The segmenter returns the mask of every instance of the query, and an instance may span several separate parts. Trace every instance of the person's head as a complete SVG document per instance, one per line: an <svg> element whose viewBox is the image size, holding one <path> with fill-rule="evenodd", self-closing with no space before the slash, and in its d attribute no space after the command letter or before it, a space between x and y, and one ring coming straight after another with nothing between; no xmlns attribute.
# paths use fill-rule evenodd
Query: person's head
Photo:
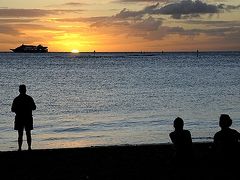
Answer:
<svg viewBox="0 0 240 180"><path fill-rule="evenodd" d="M19 86L19 90L20 94L26 94L26 86L23 84Z"/></svg>
<svg viewBox="0 0 240 180"><path fill-rule="evenodd" d="M219 122L219 126L222 128L229 128L232 124L232 120L228 114L221 114L220 117Z"/></svg>
<svg viewBox="0 0 240 180"><path fill-rule="evenodd" d="M184 123L183 119L179 117L178 117L174 120L174 124L173 125L175 129L179 130L183 129Z"/></svg>

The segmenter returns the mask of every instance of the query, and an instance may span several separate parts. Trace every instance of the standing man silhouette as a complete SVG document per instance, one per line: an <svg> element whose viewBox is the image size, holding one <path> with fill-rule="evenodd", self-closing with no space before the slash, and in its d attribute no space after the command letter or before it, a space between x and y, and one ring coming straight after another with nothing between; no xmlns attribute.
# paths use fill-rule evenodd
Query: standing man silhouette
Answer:
<svg viewBox="0 0 240 180"><path fill-rule="evenodd" d="M36 109L36 106L34 101L32 97L26 94L26 86L24 85L20 85L19 87L19 91L20 93L14 100L12 104L11 111L14 112L15 112L16 116L15 115L14 130L18 130L18 151L22 151L21 150L23 139L23 132L25 128L26 133L28 148L28 150L31 150L31 140L32 142L31 135L31 131L33 128L33 122L32 111Z"/></svg>

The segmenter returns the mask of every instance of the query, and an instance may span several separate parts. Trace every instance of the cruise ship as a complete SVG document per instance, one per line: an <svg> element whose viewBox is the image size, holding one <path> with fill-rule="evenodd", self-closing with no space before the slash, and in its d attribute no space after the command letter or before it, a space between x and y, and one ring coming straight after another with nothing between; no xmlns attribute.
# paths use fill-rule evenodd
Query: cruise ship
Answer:
<svg viewBox="0 0 240 180"><path fill-rule="evenodd" d="M41 45L36 46L32 45L26 45L22 44L22 45L14 49L9 49L16 53L44 53L48 52L48 47L45 47Z"/></svg>

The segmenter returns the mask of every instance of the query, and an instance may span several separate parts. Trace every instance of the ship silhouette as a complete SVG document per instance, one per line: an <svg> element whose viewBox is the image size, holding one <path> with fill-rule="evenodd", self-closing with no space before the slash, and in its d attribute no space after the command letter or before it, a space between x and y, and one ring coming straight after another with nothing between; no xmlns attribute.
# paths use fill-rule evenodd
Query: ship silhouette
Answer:
<svg viewBox="0 0 240 180"><path fill-rule="evenodd" d="M22 45L14 49L9 49L16 53L44 53L48 52L48 47L45 47L41 45L36 46L32 45L26 45L22 44Z"/></svg>

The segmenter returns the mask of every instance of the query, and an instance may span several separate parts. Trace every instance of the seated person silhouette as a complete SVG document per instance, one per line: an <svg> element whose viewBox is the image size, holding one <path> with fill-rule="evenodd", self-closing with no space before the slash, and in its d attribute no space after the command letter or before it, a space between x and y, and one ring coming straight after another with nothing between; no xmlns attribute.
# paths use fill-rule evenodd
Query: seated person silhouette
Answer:
<svg viewBox="0 0 240 180"><path fill-rule="evenodd" d="M239 156L238 153L239 144L238 143L240 139L240 134L237 130L229 128L232 124L232 120L229 115L225 114L221 114L220 116L219 123L221 130L217 132L214 136L214 147L216 151L216 155L222 160L228 160L236 158L236 156Z"/></svg>
<svg viewBox="0 0 240 180"><path fill-rule="evenodd" d="M174 121L173 125L175 129L174 131L169 134L171 140L174 146L175 150L175 161L182 161L186 162L186 160L190 160L190 159L192 156L192 140L190 131L188 130L183 129L184 125L184 121L179 117L177 117Z"/></svg>

